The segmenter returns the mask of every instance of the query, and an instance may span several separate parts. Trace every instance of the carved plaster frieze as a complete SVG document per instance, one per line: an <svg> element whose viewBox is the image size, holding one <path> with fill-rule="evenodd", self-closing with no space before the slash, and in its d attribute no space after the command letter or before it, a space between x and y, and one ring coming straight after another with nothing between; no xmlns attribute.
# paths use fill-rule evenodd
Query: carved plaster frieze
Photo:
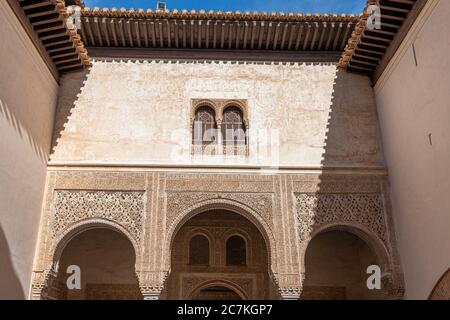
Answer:
<svg viewBox="0 0 450 320"><path fill-rule="evenodd" d="M174 173L167 175L166 183L166 190L169 192L221 192L248 193L270 193L274 192L273 182L274 178L272 176L256 175L243 175L235 174L231 175L223 174L204 174Z"/></svg>
<svg viewBox="0 0 450 320"><path fill-rule="evenodd" d="M185 212L193 205L215 199L225 199L235 201L236 203L240 203L252 209L265 221L270 225L272 225L272 211L273 205L272 194L268 194L262 193L258 194L248 193L218 193L210 192L212 193L200 192L189 192L171 193L167 193L167 221L169 226L176 218L176 217Z"/></svg>
<svg viewBox="0 0 450 320"><path fill-rule="evenodd" d="M300 241L307 241L316 230L323 226L342 223L355 224L365 227L374 234L388 247L387 242L387 232L385 224L385 216L383 207L382 196L378 193L341 193L337 194L333 193L295 193L296 207L296 215L298 222L298 226Z"/></svg>
<svg viewBox="0 0 450 320"><path fill-rule="evenodd" d="M144 192L99 191L77 191L57 190L54 192L53 207L53 213L51 221L51 234L54 239L65 233L71 226L84 220L93 219L102 219L116 223L122 226L134 239L136 243L140 243L143 229L144 205Z"/></svg>
<svg viewBox="0 0 450 320"><path fill-rule="evenodd" d="M380 177L350 176L345 175L339 178L338 177L322 176L313 175L311 176L294 177L293 182L293 191L299 193L381 193L380 184Z"/></svg>

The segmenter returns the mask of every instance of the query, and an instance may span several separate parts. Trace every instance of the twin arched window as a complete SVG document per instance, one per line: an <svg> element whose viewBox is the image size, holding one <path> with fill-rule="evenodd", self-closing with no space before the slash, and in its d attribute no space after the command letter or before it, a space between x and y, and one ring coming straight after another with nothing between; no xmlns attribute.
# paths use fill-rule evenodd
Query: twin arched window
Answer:
<svg viewBox="0 0 450 320"><path fill-rule="evenodd" d="M203 235L196 235L192 237L189 243L189 265L210 265L210 246L209 241L207 237ZM235 235L229 238L226 242L226 265L241 266L245 266L247 257L246 256L246 242L241 236Z"/></svg>
<svg viewBox="0 0 450 320"><path fill-rule="evenodd" d="M240 236L234 235L227 240L226 245L226 265L234 265L241 266L246 265L246 244L244 239Z"/></svg>
<svg viewBox="0 0 450 320"><path fill-rule="evenodd" d="M230 107L224 110L223 116L222 129L222 133L223 141L224 145L245 144L246 142L245 130L242 113L240 109L236 107Z"/></svg>
<svg viewBox="0 0 450 320"><path fill-rule="evenodd" d="M203 235L196 235L191 238L189 245L189 265L209 265L209 241L207 237Z"/></svg>
<svg viewBox="0 0 450 320"><path fill-rule="evenodd" d="M214 110L208 106L201 106L196 110L194 119L193 132L193 144L206 144L217 143L218 132L217 131L218 127L216 122ZM226 108L223 112L223 120L221 126L222 141L224 145L246 145L246 137L242 111L239 108L231 106Z"/></svg>
<svg viewBox="0 0 450 320"><path fill-rule="evenodd" d="M193 144L205 144L214 143L216 140L216 130L217 128L215 118L215 114L212 108L206 106L202 106L196 110L194 121L193 132Z"/></svg>

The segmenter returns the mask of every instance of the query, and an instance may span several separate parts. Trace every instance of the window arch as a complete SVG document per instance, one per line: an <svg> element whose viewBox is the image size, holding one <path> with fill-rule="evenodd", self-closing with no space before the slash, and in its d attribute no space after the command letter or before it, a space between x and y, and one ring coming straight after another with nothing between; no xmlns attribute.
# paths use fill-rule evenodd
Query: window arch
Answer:
<svg viewBox="0 0 450 320"><path fill-rule="evenodd" d="M223 145L246 145L246 139L245 128L243 118L243 114L240 108L232 106L225 109L223 113L222 129Z"/></svg>
<svg viewBox="0 0 450 320"><path fill-rule="evenodd" d="M226 245L226 264L229 265L242 265L240 266L246 265L246 242L241 236L235 235L227 239Z"/></svg>
<svg viewBox="0 0 450 320"><path fill-rule="evenodd" d="M216 142L216 129L215 114L213 109L208 106L202 106L196 109L195 114L193 126L193 144L210 144Z"/></svg>
<svg viewBox="0 0 450 320"><path fill-rule="evenodd" d="M207 237L199 234L192 237L189 243L189 265L209 265L209 256L210 250L209 241Z"/></svg>

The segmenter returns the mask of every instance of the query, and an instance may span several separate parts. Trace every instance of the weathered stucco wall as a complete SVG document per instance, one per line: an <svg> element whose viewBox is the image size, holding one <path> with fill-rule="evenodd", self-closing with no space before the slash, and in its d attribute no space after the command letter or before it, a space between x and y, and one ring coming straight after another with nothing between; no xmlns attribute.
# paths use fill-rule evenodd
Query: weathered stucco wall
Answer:
<svg viewBox="0 0 450 320"><path fill-rule="evenodd" d="M340 71L333 65L229 63L219 62L160 62L112 61L96 60L89 72L67 75L62 78L55 136L55 147L51 159L51 163L64 163L173 164L214 163L216 159L194 160L190 156L191 135L189 128L189 111L191 99L248 99L250 134L250 157L237 163L253 165L317 166L322 164L360 166L381 165L381 159L374 97L368 78ZM277 152L270 151L270 161L263 147L264 142L261 130L275 137L270 142ZM236 163L232 160L220 160L220 163Z"/></svg>
<svg viewBox="0 0 450 320"><path fill-rule="evenodd" d="M450 68L448 32L443 31L450 29L450 2L431 0L425 7L394 58L378 82L375 89L385 156L390 175L393 211L395 220L400 254L404 271L407 297L411 299L426 299L439 279L450 266L450 199L447 194L450 189L450 171L448 167L450 162L450 133L448 129L450 116L449 100ZM416 64L412 44L416 52L417 66Z"/></svg>
<svg viewBox="0 0 450 320"><path fill-rule="evenodd" d="M22 299L28 297L31 274L39 224L46 174L46 163L50 147L58 85L7 3L3 0L0 4L1 45L0 50L0 206L0 299Z"/></svg>

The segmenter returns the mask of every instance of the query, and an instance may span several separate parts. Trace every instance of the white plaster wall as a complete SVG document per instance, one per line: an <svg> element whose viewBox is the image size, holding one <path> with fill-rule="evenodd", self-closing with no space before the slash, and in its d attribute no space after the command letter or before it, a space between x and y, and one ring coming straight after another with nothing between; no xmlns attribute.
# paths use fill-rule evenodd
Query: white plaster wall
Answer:
<svg viewBox="0 0 450 320"><path fill-rule="evenodd" d="M381 164L377 120L373 91L367 78L337 70L335 65L227 63L221 62L194 62L118 61L108 62L103 59L94 61L90 72L67 75L62 78L57 118L56 145L50 163L181 164L229 164L252 165L315 166L323 165L377 166ZM190 154L191 136L189 129L189 106L193 98L247 99L249 108L250 140L250 156L245 159L220 159L216 157L204 159L192 159ZM274 151L266 151L260 130L273 134L274 140L270 141Z"/></svg>
<svg viewBox="0 0 450 320"><path fill-rule="evenodd" d="M450 2L445 0L438 1L430 0L377 85L375 90L383 141L383 148L390 176L393 211L398 239L399 250L405 277L407 297L411 299L426 299L438 280L450 266L450 179L450 133L449 129L450 109L450 42L448 34L450 27ZM415 45L418 66L416 66L411 43Z"/></svg>
<svg viewBox="0 0 450 320"><path fill-rule="evenodd" d="M39 224L46 174L46 162L49 153L58 86L24 30L6 2L2 0L0 7L1 42L0 47L0 212L0 299L23 299L28 297L31 274Z"/></svg>

